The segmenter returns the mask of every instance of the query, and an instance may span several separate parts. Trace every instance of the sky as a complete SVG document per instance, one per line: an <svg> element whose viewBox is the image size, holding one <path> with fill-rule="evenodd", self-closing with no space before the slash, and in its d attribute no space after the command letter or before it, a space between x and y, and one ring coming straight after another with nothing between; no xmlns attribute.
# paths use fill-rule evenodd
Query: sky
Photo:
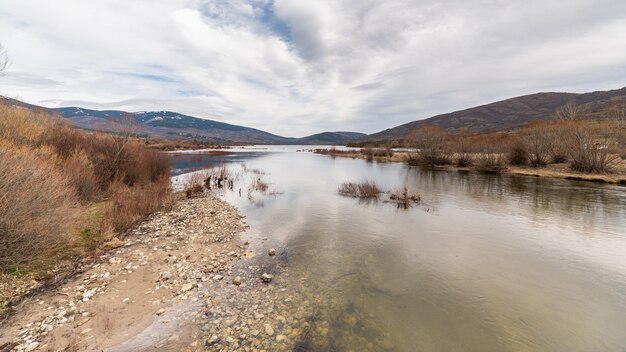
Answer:
<svg viewBox="0 0 626 352"><path fill-rule="evenodd" d="M161 0L0 0L0 41L6 48L10 63L0 79L0 94L48 107L77 106L94 109L119 109L128 111L165 110L261 129L275 134L298 137L324 131L355 131L372 133L407 122L517 96L544 91L586 92L626 87L626 0L528 0L524 1L444 0L328 0Z"/></svg>

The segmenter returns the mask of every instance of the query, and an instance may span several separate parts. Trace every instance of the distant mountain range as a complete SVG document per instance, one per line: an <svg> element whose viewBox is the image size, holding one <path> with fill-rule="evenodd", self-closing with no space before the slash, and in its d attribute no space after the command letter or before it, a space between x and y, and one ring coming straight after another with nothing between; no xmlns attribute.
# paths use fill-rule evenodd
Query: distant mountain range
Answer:
<svg viewBox="0 0 626 352"><path fill-rule="evenodd" d="M118 110L94 110L77 107L51 108L45 108L12 99L3 98L8 104L31 109L37 109L59 114L72 122L76 127L95 130L102 129L106 130L110 119L119 119L125 114L132 116L135 122L141 126L141 134L154 135L171 139L191 139L219 143L283 144L343 144L367 136L363 133L351 132L325 132L301 138L285 137L273 134L257 129L189 116L169 111L146 111L130 113Z"/></svg>
<svg viewBox="0 0 626 352"><path fill-rule="evenodd" d="M535 120L552 118L561 107L570 103L584 106L592 117L608 115L615 106L626 107L626 88L616 90L602 91L581 94L571 93L540 93L512 98L489 104L411 122L370 135L354 132L325 132L301 138L293 138L276 135L257 129L189 116L169 111L157 111L128 113L117 110L93 110L76 107L49 109L6 98L9 104L31 109L43 109L53 113L57 113L70 120L75 126L86 129L106 129L108 119L118 119L124 114L129 114L142 128L142 132L149 135L155 135L171 139L192 139L220 143L285 144L315 144L340 145L354 141L365 142L403 139L417 127L427 124L437 125L450 130L486 131L490 130L495 131L515 128Z"/></svg>
<svg viewBox="0 0 626 352"><path fill-rule="evenodd" d="M414 121L367 136L362 140L382 140L401 139L405 137L416 128L422 125L429 124L437 125L450 130L466 130L473 131L504 130L519 127L531 121L542 119L552 118L561 107L569 103L586 106L592 117L609 114L615 106L626 106L626 88L621 89L580 94L572 93L540 93L513 98L460 111L439 115L425 119Z"/></svg>

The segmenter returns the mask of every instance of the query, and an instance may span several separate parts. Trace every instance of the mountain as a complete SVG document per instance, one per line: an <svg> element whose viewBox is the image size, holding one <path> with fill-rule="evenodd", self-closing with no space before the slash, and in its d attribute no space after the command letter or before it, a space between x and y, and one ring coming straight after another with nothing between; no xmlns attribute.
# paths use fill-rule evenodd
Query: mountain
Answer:
<svg viewBox="0 0 626 352"><path fill-rule="evenodd" d="M422 120L414 121L367 136L363 140L380 140L401 139L405 137L416 128L425 124L431 124L440 126L449 130L468 130L473 131L504 130L521 126L533 120L552 118L561 107L570 103L585 106L593 117L608 113L617 105L626 105L626 88L616 90L602 91L581 94L571 93L539 93L512 98L460 111L439 115Z"/></svg>
<svg viewBox="0 0 626 352"><path fill-rule="evenodd" d="M146 111L130 113L118 110L94 110L77 107L45 108L12 99L2 98L9 105L31 109L44 110L50 113L58 114L69 120L77 127L87 129L98 129L107 130L111 119L118 120L124 115L130 116L141 128L143 134L160 136L170 139L192 139L220 143L282 144L344 144L348 142L365 136L365 134L353 132L325 132L301 138L284 137L253 128L230 124L217 121L198 118L169 111Z"/></svg>
<svg viewBox="0 0 626 352"><path fill-rule="evenodd" d="M362 138L366 136L366 134L354 132L343 132L325 132L301 138L296 139L297 144L323 145L340 144L345 144L352 141Z"/></svg>

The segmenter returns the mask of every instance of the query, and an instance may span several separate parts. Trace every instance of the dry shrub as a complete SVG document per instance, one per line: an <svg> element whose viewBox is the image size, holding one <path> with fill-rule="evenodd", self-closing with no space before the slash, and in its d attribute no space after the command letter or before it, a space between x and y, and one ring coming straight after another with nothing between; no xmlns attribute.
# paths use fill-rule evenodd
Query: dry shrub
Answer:
<svg viewBox="0 0 626 352"><path fill-rule="evenodd" d="M368 181L364 181L359 183L349 182L345 182L340 185L338 191L340 195L359 198L378 198L382 192L380 188L373 182Z"/></svg>
<svg viewBox="0 0 626 352"><path fill-rule="evenodd" d="M173 202L169 178L165 177L156 182L145 185L126 186L122 181L115 181L111 186L110 193L111 203L109 207L106 211L102 220L102 232L114 231L119 232L125 231L149 215L159 210L169 208Z"/></svg>
<svg viewBox="0 0 626 352"><path fill-rule="evenodd" d="M53 121L49 115L39 114L25 108L11 107L1 102L0 107L0 140L7 141L17 145L34 145L38 142L45 131L52 125Z"/></svg>
<svg viewBox="0 0 626 352"><path fill-rule="evenodd" d="M87 203L96 200L102 197L102 193L99 186L97 178L94 173L94 168L87 154L81 150L77 150L70 156L59 162L60 167L63 169L70 179L71 184L76 191L82 203Z"/></svg>
<svg viewBox="0 0 626 352"><path fill-rule="evenodd" d="M575 171L590 173L611 173L620 158L620 156L612 153L609 147L608 131L594 131L589 125L579 121L572 121L567 124L563 134L567 142L570 162L570 168Z"/></svg>
<svg viewBox="0 0 626 352"><path fill-rule="evenodd" d="M528 152L526 146L523 142L519 141L513 145L509 154L509 163L512 165L520 166L528 164Z"/></svg>
<svg viewBox="0 0 626 352"><path fill-rule="evenodd" d="M416 192L411 192L405 187L401 190L395 191L390 194L390 200L396 203L397 208L408 209L412 203L417 203L421 202L421 195Z"/></svg>
<svg viewBox="0 0 626 352"><path fill-rule="evenodd" d="M256 176L253 180L252 183L251 188L262 193L266 193L269 188L269 184L263 180L260 176Z"/></svg>
<svg viewBox="0 0 626 352"><path fill-rule="evenodd" d="M3 142L0 146L0 268L14 267L29 262L35 258L59 249L69 243L73 221L77 213L77 199L69 178L50 161L36 156L32 151ZM45 150L39 152L45 154Z"/></svg>
<svg viewBox="0 0 626 352"><path fill-rule="evenodd" d="M191 198L195 196L203 193L204 189L204 185L206 185L207 189L210 189L211 176L210 172L206 171L198 171L188 175L184 182L183 189L187 198Z"/></svg>
<svg viewBox="0 0 626 352"><path fill-rule="evenodd" d="M499 153L484 153L478 155L476 159L476 169L479 171L489 173L500 173L506 170L506 159L504 155Z"/></svg>
<svg viewBox="0 0 626 352"><path fill-rule="evenodd" d="M450 137L447 131L439 126L429 125L424 125L415 129L408 138L408 142L418 150L413 154L409 154L407 161L410 165L418 165L427 168L433 168L438 165L449 165L451 162L448 147L448 140Z"/></svg>

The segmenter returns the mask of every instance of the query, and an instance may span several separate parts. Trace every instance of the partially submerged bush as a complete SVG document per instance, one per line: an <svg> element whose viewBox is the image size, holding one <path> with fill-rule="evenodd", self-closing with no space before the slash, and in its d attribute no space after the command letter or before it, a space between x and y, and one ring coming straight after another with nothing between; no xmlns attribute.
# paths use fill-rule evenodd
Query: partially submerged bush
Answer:
<svg viewBox="0 0 626 352"><path fill-rule="evenodd" d="M396 203L397 208L408 209L412 203L417 203L421 202L421 197L419 193L415 192L410 192L405 186L403 189L398 191L392 192L390 196L390 200Z"/></svg>
<svg viewBox="0 0 626 352"><path fill-rule="evenodd" d="M78 210L76 193L72 187L70 179L50 161L39 157L28 150L5 143L0 145L0 268L20 265L46 253L52 252L68 244L72 230L72 225Z"/></svg>
<svg viewBox="0 0 626 352"><path fill-rule="evenodd" d="M382 191L375 183L367 181L357 183L351 182L345 182L340 185L338 190L339 194L346 196L360 198L378 198Z"/></svg>

